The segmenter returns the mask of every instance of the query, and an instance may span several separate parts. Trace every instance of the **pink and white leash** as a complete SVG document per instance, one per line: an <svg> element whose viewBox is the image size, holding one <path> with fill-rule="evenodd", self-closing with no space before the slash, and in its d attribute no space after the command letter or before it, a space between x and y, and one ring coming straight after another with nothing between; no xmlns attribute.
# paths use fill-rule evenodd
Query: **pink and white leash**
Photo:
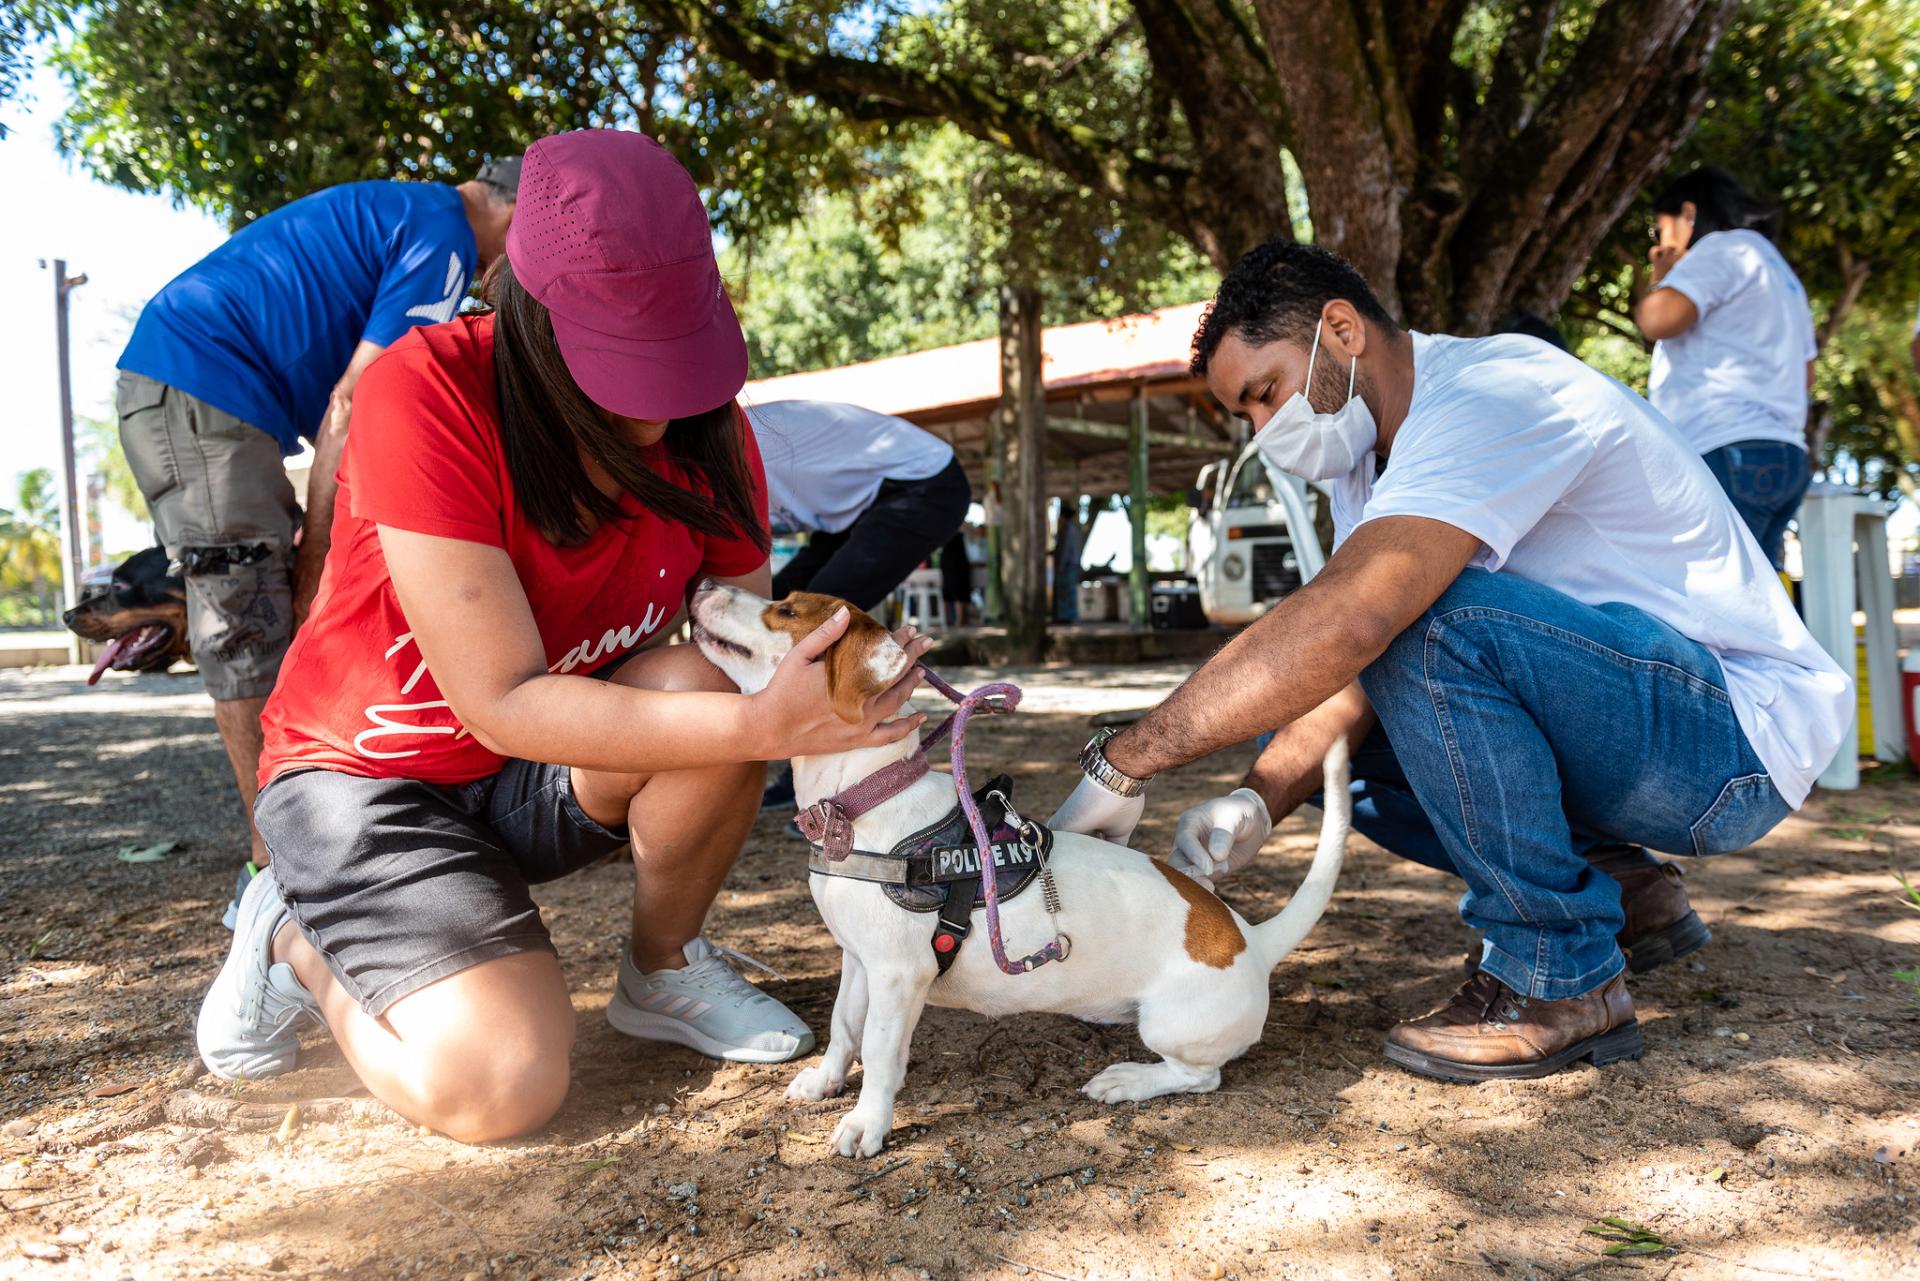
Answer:
<svg viewBox="0 0 1920 1281"><path fill-rule="evenodd" d="M1068 949L1059 936L1031 954L1016 962L1009 959L1005 948L1000 921L997 879L987 830L967 779L965 764L965 725L975 710L984 707L990 714L1017 709L1023 693L1017 685L1004 682L989 683L963 695L922 663L921 670L929 685L957 705L953 714L928 737L934 742L951 727L951 767L959 804L968 821L979 854L989 942L995 962L1005 974L1018 975L1031 971L1048 962L1065 960Z"/></svg>

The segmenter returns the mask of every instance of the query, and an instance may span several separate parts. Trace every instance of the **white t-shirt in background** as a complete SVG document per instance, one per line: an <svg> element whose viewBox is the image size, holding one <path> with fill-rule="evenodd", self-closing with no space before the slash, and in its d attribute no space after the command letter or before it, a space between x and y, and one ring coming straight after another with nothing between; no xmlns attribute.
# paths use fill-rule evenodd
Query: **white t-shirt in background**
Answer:
<svg viewBox="0 0 1920 1281"><path fill-rule="evenodd" d="M1660 284L1692 300L1699 314L1695 325L1684 334L1655 343L1648 397L1700 454L1742 440L1777 440L1804 447L1807 406L1806 365L1818 352L1805 288L1771 242L1757 232L1742 229L1709 233L1691 246Z"/></svg>
<svg viewBox="0 0 1920 1281"><path fill-rule="evenodd" d="M945 469L955 457L950 445L906 420L851 405L816 401L783 401L746 407L766 469L771 523L776 531L838 533L849 527L871 504L884 480L909 481L930 478Z"/></svg>
<svg viewBox="0 0 1920 1281"><path fill-rule="evenodd" d="M1854 710L1851 682L1808 633L1763 553L1692 446L1642 399L1620 383L1545 343L1519 334L1470 339L1414 333L1414 390L1386 469L1377 478L1371 453L1353 472L1330 483L1337 547L1360 523L1398 514L1442 520L1482 540L1472 565L1525 577L1587 604L1624 603L1640 609L1715 653L1739 722L1782 797L1797 808L1836 749Z"/></svg>

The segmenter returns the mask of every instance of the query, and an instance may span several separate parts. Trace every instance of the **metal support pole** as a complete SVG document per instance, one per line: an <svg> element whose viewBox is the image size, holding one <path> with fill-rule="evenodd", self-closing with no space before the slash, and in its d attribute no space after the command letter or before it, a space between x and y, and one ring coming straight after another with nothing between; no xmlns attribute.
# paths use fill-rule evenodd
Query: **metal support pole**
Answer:
<svg viewBox="0 0 1920 1281"><path fill-rule="evenodd" d="M61 514L66 555L63 576L64 607L70 610L77 604L85 566L83 522L80 515L70 373L69 294L88 280L84 274L68 277L65 259L54 259L51 264L54 279L57 362L59 389L62 469ZM70 661L81 662L80 638L69 633L68 642Z"/></svg>
<svg viewBox="0 0 1920 1281"><path fill-rule="evenodd" d="M987 567L983 611L984 621L1004 625L1006 612L1002 573L1002 523L1005 518L1004 505L1001 500L1002 448L998 416L996 412L989 419L985 474L987 479L986 500L983 505L987 510L985 538Z"/></svg>
<svg viewBox="0 0 1920 1281"><path fill-rule="evenodd" d="M1131 530L1131 564L1129 575L1132 627L1141 632L1150 627L1150 580L1147 566L1146 535L1149 463L1148 402L1144 386L1137 390L1131 406L1131 431L1129 445L1129 510Z"/></svg>

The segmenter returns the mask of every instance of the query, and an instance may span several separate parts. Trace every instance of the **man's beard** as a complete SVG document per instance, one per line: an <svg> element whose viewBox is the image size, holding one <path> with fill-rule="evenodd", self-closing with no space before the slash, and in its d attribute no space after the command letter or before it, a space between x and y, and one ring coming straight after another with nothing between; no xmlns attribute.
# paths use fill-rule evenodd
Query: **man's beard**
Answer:
<svg viewBox="0 0 1920 1281"><path fill-rule="evenodd" d="M1319 413L1334 413L1349 400L1349 361L1329 353L1329 359L1315 359L1312 377L1307 396L1310 407ZM1373 380L1366 371L1356 371L1353 376L1352 392L1363 400L1378 423L1377 394Z"/></svg>

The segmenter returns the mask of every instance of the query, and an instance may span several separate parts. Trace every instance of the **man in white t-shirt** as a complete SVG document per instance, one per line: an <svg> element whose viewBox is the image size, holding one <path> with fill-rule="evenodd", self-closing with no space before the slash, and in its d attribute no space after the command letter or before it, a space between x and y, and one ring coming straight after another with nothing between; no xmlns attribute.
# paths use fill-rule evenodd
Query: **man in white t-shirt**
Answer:
<svg viewBox="0 0 1920 1281"><path fill-rule="evenodd" d="M1144 806L1135 786L1158 772L1278 727L1239 791L1187 811L1176 829L1175 862L1211 878L1250 862L1279 817L1313 796L1326 747L1343 734L1353 747L1356 827L1390 849L1464 877L1463 918L1485 933L1479 969L1447 1007L1391 1031L1386 1056L1414 1072L1464 1081L1542 1076L1575 1062L1638 1058L1643 1044L1624 981L1623 935L1640 970L1697 946L1707 937L1672 876L1644 847L1694 856L1732 851L1756 841L1802 802L1852 715L1850 683L1803 627L1760 549L1696 453L1645 400L1569 355L1521 335L1468 340L1399 329L1349 264L1322 249L1278 241L1251 252L1225 278L1195 340L1193 367L1227 409L1252 421L1266 462L1330 484L1337 545L1323 572L1228 644L1150 715L1087 751L1089 773L1055 817L1055 826L1125 840ZM1681 909L1667 924L1637 922L1622 893Z"/></svg>
<svg viewBox="0 0 1920 1281"><path fill-rule="evenodd" d="M778 532L807 532L808 544L774 576L775 598L799 589L836 595L863 609L872 609L956 532L971 500L969 483L950 445L906 420L848 404L813 401L782 401L747 407L766 470L771 525Z"/></svg>

